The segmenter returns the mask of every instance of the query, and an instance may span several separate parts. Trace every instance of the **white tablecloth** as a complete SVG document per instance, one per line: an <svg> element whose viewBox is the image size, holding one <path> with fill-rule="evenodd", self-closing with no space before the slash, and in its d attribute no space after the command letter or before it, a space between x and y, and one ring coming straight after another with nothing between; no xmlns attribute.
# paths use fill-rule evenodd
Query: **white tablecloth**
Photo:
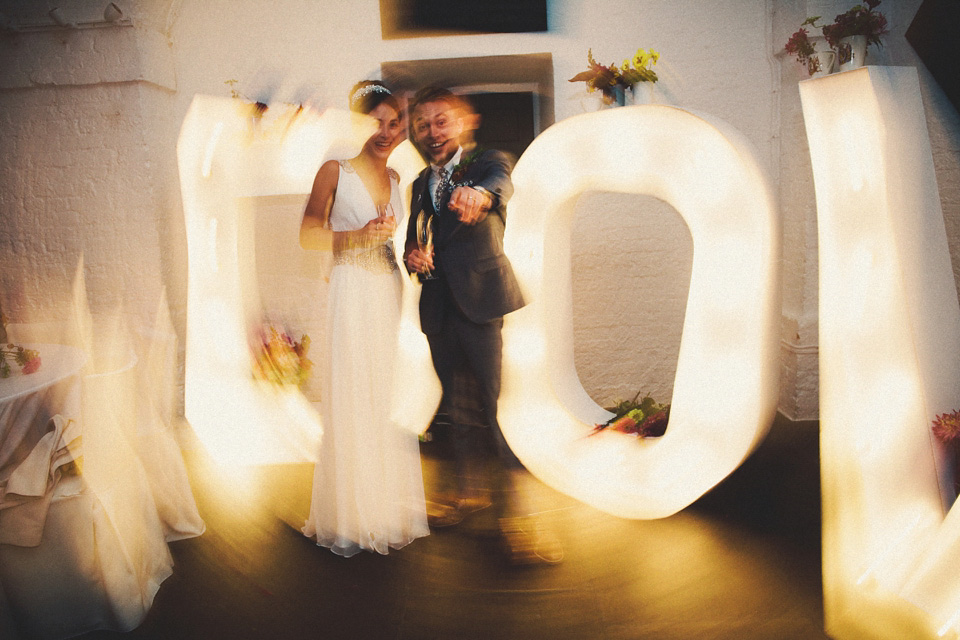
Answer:
<svg viewBox="0 0 960 640"><path fill-rule="evenodd" d="M160 375L170 363L170 350L144 343L140 358L133 348L112 361L106 372L92 372L82 350L55 345L35 345L44 361L38 373L0 381L0 482L44 458L51 438L60 443L50 449L79 458L81 473L62 475L50 472L61 460L52 454L46 469L54 484L45 497L50 506L39 531L19 520L8 534L16 543L0 543L0 582L14 626L26 637L49 639L66 638L94 629L132 630L144 619L162 582L173 572L167 540L199 535L204 529L188 484L182 459L170 432L169 415L156 395ZM27 536L41 533L39 543L29 547Z"/></svg>
<svg viewBox="0 0 960 640"><path fill-rule="evenodd" d="M83 351L69 346L51 344L25 345L40 352L42 367L33 374L22 374L15 365L11 377L0 379L0 543L31 547L39 545L46 515L57 479L57 468L71 460L69 445L79 441L81 414L81 370L87 359Z"/></svg>
<svg viewBox="0 0 960 640"><path fill-rule="evenodd" d="M26 458L44 435L52 429L48 422L55 415L60 414L68 420L80 420L81 409L80 372L87 359L82 350L64 345L24 345L37 350L42 360L41 368L33 374L22 374L16 366L12 366L13 372L9 378L0 378L0 484Z"/></svg>

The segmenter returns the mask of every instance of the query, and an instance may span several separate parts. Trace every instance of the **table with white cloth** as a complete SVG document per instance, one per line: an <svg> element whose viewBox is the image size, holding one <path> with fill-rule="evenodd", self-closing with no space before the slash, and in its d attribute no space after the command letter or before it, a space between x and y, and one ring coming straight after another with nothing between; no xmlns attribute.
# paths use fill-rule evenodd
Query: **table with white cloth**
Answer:
<svg viewBox="0 0 960 640"><path fill-rule="evenodd" d="M0 609L0 633L11 629L24 638L59 639L98 629L131 630L143 620L162 581L172 573L173 562L166 541L200 534L204 528L187 485L188 499L168 496L169 479L154 481L140 457L171 460L157 444L158 417L151 409L157 404L143 397L144 368L133 350L106 373L93 372L83 349L57 344L24 344L40 353L43 363L37 372L26 375L18 371L0 382ZM173 475L187 483L183 461L176 450ZM153 456L142 456L144 446L153 447Z"/></svg>
<svg viewBox="0 0 960 640"><path fill-rule="evenodd" d="M69 452L69 444L77 445L81 412L81 370L87 359L83 350L63 345L29 345L42 354L42 366L33 374L23 374L14 366L12 375L0 379L0 543L31 547L39 545L44 521L52 495L53 485L62 465L71 463L73 459Z"/></svg>

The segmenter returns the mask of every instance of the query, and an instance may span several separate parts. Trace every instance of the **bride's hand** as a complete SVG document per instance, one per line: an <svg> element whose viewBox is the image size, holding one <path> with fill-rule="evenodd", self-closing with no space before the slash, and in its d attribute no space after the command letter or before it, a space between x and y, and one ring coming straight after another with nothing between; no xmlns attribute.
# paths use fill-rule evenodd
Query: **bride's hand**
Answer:
<svg viewBox="0 0 960 640"><path fill-rule="evenodd" d="M370 220L361 230L364 236L370 238L381 239L391 237L396 229L396 219L392 216L387 217L378 217Z"/></svg>
<svg viewBox="0 0 960 640"><path fill-rule="evenodd" d="M396 217L392 216L384 216L379 218L381 225L381 230L386 230L388 234L392 236L396 229Z"/></svg>

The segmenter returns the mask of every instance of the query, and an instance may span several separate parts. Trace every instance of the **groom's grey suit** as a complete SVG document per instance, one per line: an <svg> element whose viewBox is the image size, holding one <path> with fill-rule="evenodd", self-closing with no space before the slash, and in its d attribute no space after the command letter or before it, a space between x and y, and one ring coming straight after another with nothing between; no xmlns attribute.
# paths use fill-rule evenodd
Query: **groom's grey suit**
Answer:
<svg viewBox="0 0 960 640"><path fill-rule="evenodd" d="M506 220L506 203L513 192L508 158L501 152L488 150L478 154L467 166L460 180L452 181L438 205L439 212L435 211L428 186L431 167L424 169L412 185L411 219L408 224L407 243L415 247L416 214L421 210L436 214L434 231L435 273L441 278L437 281L425 281L420 302L421 326L426 334L436 333L441 327L443 290L449 290L458 309L473 323L483 323L499 318L523 306L524 302L510 264L503 251L503 238ZM458 186L482 187L493 197L494 203L485 218L474 225L461 225L455 212L446 209L452 189Z"/></svg>
<svg viewBox="0 0 960 640"><path fill-rule="evenodd" d="M493 149L466 156L465 169L454 172L450 186L440 199L436 210L428 187L431 168L427 167L413 183L407 235L407 252L416 247L416 217L421 210L436 215L434 231L434 273L439 278L423 281L419 310L422 330L427 336L435 369L440 379L453 426L454 449L461 476L471 476L472 457L476 456L476 427L489 427L500 457L509 466L520 466L502 437L497 419L497 405L500 389L503 315L524 306L524 301L510 263L503 250L503 238L506 220L506 203L514 191L510 177L511 165L506 155ZM494 201L486 216L474 225L462 224L454 211L446 209L450 194L458 186L482 187ZM472 489L461 484L462 492Z"/></svg>

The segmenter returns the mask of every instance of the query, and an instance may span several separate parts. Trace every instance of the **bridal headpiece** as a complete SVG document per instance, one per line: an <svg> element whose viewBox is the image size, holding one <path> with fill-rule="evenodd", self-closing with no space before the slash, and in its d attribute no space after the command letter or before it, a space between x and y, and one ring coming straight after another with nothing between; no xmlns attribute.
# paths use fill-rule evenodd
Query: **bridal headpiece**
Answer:
<svg viewBox="0 0 960 640"><path fill-rule="evenodd" d="M355 91L350 100L351 107L354 107L365 95L372 93L384 93L388 95L392 95L392 92L384 86L377 84L369 84L361 87Z"/></svg>

